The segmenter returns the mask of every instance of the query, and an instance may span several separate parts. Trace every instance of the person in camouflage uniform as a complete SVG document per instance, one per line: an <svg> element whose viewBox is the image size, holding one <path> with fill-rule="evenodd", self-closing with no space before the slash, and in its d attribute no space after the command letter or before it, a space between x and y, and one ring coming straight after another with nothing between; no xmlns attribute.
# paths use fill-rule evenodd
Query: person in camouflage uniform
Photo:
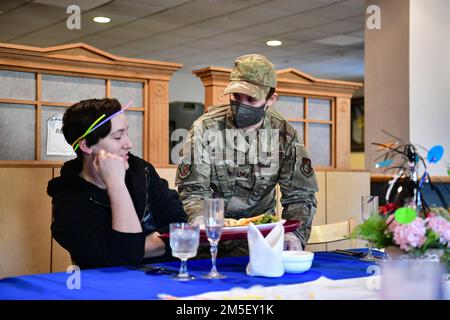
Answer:
<svg viewBox="0 0 450 320"><path fill-rule="evenodd" d="M251 54L238 57L230 76L230 82L223 93L230 94L230 104L209 107L207 112L195 121L190 130L182 151L177 171L176 184L190 222L202 222L203 212L203 198L225 198L225 218L245 218L265 213L274 213L276 204L275 193L276 183L280 185L282 195L281 202L283 206L282 218L299 220L303 222L295 232L295 239L299 239L303 249L308 241L317 205L315 194L318 190L317 180L308 153L293 126L272 107L277 100L276 86L277 76L274 66L266 57L258 54ZM245 241L222 241L218 252L222 255L233 255L248 254ZM215 139L215 148L208 144L212 132ZM253 152L250 145L259 147L258 152ZM284 236L292 238L292 234L288 233Z"/></svg>

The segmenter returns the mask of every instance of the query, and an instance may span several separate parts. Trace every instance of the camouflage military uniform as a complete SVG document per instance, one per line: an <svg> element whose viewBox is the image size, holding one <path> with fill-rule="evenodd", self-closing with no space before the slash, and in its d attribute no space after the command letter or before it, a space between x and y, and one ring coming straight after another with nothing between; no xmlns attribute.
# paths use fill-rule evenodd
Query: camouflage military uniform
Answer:
<svg viewBox="0 0 450 320"><path fill-rule="evenodd" d="M235 161L227 161L225 153L220 161L206 159L201 163L196 163L192 161L197 139L202 139L204 132L208 129L235 129L232 113L228 105L211 107L205 114L195 121L190 131L177 172L176 184L190 221L203 214L202 202L204 198L218 197L224 198L226 210L225 216L233 218L249 217L268 212L273 213L275 209L275 185L280 184L282 195L281 202L283 206L282 217L286 219L296 219L304 222L295 232L304 246L309 238L312 221L316 210L316 201L315 194L318 190L317 181L306 150L303 144L298 138L296 130L274 109L268 108L261 129L279 129L279 135L278 156L280 161L272 166L271 157L258 159L256 164L245 163L237 165ZM224 149L224 152L234 152L236 156L240 151L239 145L235 150Z"/></svg>
<svg viewBox="0 0 450 320"><path fill-rule="evenodd" d="M241 130L236 135L239 113L236 105L213 106L202 116L194 122L183 148L177 172L176 183L190 222L203 215L203 198L225 198L225 217L236 218L248 217L266 213L275 213L275 185L279 184L282 192L283 218L301 220L303 224L294 232L304 247L309 238L312 222L317 206L315 194L318 190L316 177L306 150L295 129L276 111L269 107L262 115L259 106L242 104L244 112L240 116L248 116L248 110L255 111L263 116L259 122L240 121L241 125L247 131ZM238 94L251 97L257 101L265 99L264 109L276 100L268 96L270 89L276 87L277 75L273 64L264 56L257 54L243 55L235 60L235 65L230 75L230 82L224 90L225 94ZM211 132L219 133L214 139L222 143L216 143L215 148L210 148L208 136ZM234 248L230 243L229 251L240 251L247 241L235 242ZM255 144L266 152L251 153L252 148L245 148ZM241 133L245 135L250 132L256 134L248 138L247 144L240 137ZM260 123L262 118L262 124L256 131L252 129ZM227 242L221 242L222 246L228 246ZM219 248L219 253L223 252L223 248ZM230 139L229 132L233 133ZM221 133L225 138L220 138Z"/></svg>

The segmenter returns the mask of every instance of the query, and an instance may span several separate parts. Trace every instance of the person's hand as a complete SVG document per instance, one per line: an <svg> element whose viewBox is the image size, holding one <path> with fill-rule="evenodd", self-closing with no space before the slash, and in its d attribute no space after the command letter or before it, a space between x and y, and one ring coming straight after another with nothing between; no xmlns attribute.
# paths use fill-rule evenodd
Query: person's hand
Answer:
<svg viewBox="0 0 450 320"><path fill-rule="evenodd" d="M204 225L204 220L205 220L203 216L198 216L190 222L193 224Z"/></svg>
<svg viewBox="0 0 450 320"><path fill-rule="evenodd" d="M297 236L292 232L291 232L284 234L284 250L287 251L303 251L303 248L301 242Z"/></svg>
<svg viewBox="0 0 450 320"><path fill-rule="evenodd" d="M163 255L165 252L165 243L161 240L159 232L155 231L146 236L145 245L145 251L144 258L155 257Z"/></svg>
<svg viewBox="0 0 450 320"><path fill-rule="evenodd" d="M95 155L94 162L94 166L100 177L107 187L108 186L115 183L122 182L125 180L125 175L127 167L126 164L126 160L123 158L113 154L105 152L105 150L100 150L100 152Z"/></svg>

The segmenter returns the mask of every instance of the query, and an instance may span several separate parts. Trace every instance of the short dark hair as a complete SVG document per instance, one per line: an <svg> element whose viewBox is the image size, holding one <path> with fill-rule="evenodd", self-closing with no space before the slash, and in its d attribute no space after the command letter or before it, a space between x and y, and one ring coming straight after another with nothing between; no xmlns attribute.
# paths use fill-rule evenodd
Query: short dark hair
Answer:
<svg viewBox="0 0 450 320"><path fill-rule="evenodd" d="M90 99L81 101L71 106L64 114L62 131L67 142L71 144L84 134L87 129L104 113L106 118L118 111L121 110L121 104L115 99L103 98L105 99ZM97 129L85 137L87 146L91 146L97 143L102 138L106 137L111 132L111 121L107 121ZM79 147L76 151L78 157L82 157L82 152Z"/></svg>
<svg viewBox="0 0 450 320"><path fill-rule="evenodd" d="M274 87L270 87L270 89L266 97L266 100L270 99L270 97L274 94L275 90L275 89Z"/></svg>

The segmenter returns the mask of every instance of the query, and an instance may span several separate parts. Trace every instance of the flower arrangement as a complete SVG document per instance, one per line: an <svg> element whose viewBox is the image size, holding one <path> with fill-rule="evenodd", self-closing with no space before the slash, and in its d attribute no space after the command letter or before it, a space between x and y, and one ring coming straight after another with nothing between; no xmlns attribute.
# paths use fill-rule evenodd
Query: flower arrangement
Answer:
<svg viewBox="0 0 450 320"><path fill-rule="evenodd" d="M376 168L384 168L385 171L396 170L397 172L387 186L384 198L386 205L380 207L378 214L373 214L353 231L352 237L367 240L377 248L395 248L399 252L410 257L424 256L436 251L441 253L440 260L446 263L450 263L450 220L449 207L442 193L438 188L433 186L428 172L429 168L437 163L443 158L444 150L442 146L437 145L428 150L420 146L413 145L385 132L398 141L387 143L372 143L379 147L379 151L385 152L377 159ZM435 192L442 204L441 208L430 208L423 196L423 186L428 183ZM422 157L418 151L419 147L427 152L427 157Z"/></svg>
<svg viewBox="0 0 450 320"><path fill-rule="evenodd" d="M371 242L375 247L382 248L386 248L397 247L397 252L401 252L411 257L417 257L424 256L432 250L434 251L439 250L442 254L440 257L441 261L448 263L450 260L450 216L448 210L436 208L434 212L430 212L424 217L419 216L409 223L400 223L396 218L395 214L384 215L381 210L380 214L372 216L363 223L357 226L353 232L353 237L363 239Z"/></svg>

